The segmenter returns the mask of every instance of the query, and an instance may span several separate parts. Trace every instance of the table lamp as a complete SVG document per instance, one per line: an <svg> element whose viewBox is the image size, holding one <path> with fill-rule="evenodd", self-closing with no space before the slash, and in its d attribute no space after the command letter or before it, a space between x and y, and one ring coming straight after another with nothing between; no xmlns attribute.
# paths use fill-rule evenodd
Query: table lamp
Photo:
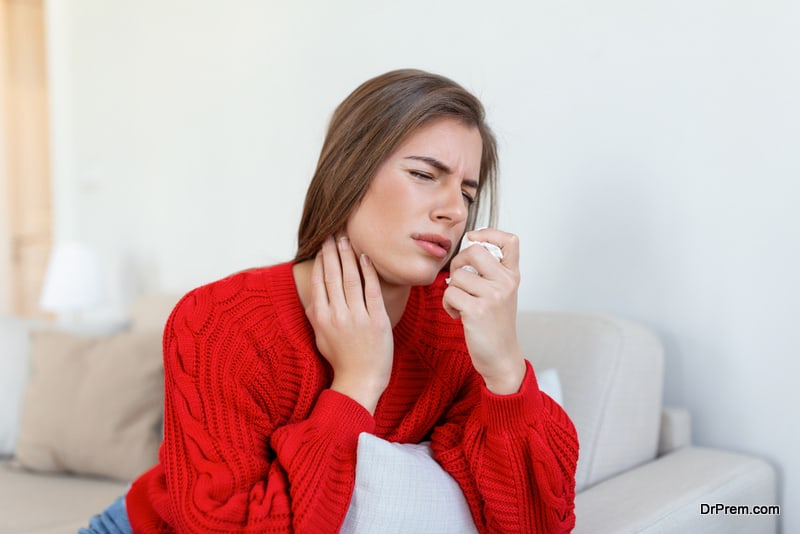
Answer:
<svg viewBox="0 0 800 534"><path fill-rule="evenodd" d="M40 306L43 310L57 313L62 320L65 316L74 322L80 313L105 302L106 294L97 257L88 246L77 242L63 242L56 245L50 256L40 301Z"/></svg>

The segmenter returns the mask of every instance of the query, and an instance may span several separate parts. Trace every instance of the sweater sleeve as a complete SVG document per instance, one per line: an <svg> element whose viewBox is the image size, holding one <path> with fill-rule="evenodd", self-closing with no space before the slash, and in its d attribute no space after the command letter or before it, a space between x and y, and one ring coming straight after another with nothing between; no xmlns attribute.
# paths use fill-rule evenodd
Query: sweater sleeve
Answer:
<svg viewBox="0 0 800 534"><path fill-rule="evenodd" d="M200 298L190 293L178 306L168 321L164 339L165 369L165 433L161 456L169 502L161 504L161 514L177 532L336 532L346 514L353 486L358 434L374 431L374 420L366 410L350 398L329 390L323 390L307 416L292 418L274 403L256 401L257 397L267 398L279 388L277 377L253 378L265 368L257 364L261 357L251 340ZM266 391L258 391L252 383L267 384ZM264 405L275 406L276 413L268 413Z"/></svg>
<svg viewBox="0 0 800 534"><path fill-rule="evenodd" d="M578 441L574 425L561 407L539 389L531 364L527 362L526 374L519 392L511 395L496 395L486 389L481 378L473 369L457 400L448 412L443 423L432 433L432 447L437 461L458 481L470 505L475 523L480 532L503 533L549 533L569 532L574 526L575 473L578 455Z"/></svg>

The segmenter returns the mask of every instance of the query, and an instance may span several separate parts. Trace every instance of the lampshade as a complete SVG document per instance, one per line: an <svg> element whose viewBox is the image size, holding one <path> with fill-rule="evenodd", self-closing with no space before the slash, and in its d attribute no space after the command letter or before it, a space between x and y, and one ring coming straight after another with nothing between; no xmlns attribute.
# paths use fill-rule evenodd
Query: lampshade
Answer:
<svg viewBox="0 0 800 534"><path fill-rule="evenodd" d="M40 301L40 306L44 311L61 312L69 312L85 310L102 303L106 297L105 290L97 257L91 249L82 243L72 242L63 242L55 246L50 257Z"/></svg>

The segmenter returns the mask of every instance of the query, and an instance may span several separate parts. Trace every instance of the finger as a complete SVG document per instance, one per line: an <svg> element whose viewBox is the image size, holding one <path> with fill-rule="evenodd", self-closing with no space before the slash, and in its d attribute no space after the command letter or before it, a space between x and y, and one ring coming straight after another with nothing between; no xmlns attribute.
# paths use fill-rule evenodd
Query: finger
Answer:
<svg viewBox="0 0 800 534"><path fill-rule="evenodd" d="M495 256L491 254L488 250L481 246L473 245L461 252L455 257L451 263L451 273L459 272L464 266L470 266L474 268L481 277L491 280L495 280L501 277L499 271L504 271L508 268L501 264Z"/></svg>
<svg viewBox="0 0 800 534"><path fill-rule="evenodd" d="M447 302L443 300L443 306L446 312L451 318L456 319L460 318L460 312L456 309L451 306L449 306Z"/></svg>
<svg viewBox="0 0 800 534"><path fill-rule="evenodd" d="M378 275L371 261L366 255L362 254L360 260L361 268L364 278L364 301L370 316L377 316L382 313L386 313L385 306L382 297L382 293Z"/></svg>
<svg viewBox="0 0 800 534"><path fill-rule="evenodd" d="M328 300L332 306L340 305L342 306L346 305L342 284L342 273L340 260L336 245L333 237L329 237L324 242L322 248L322 258L324 282L326 289Z"/></svg>
<svg viewBox="0 0 800 534"><path fill-rule="evenodd" d="M492 243L500 248L503 254L502 264L512 269L518 269L519 263L519 238L514 234L491 228L472 231L467 233L467 238L473 241L479 241Z"/></svg>
<svg viewBox="0 0 800 534"><path fill-rule="evenodd" d="M461 268L451 271L449 286L457 288L473 296L482 296L487 290L487 285L480 274L477 274Z"/></svg>
<svg viewBox="0 0 800 534"><path fill-rule="evenodd" d="M452 318L456 319L460 317L463 310L468 309L475 297L470 296L469 294L457 287L450 286L444 293L442 302L445 310Z"/></svg>
<svg viewBox="0 0 800 534"><path fill-rule="evenodd" d="M363 306L364 300L362 287L361 276L356 260L355 256L347 236L340 236L337 240L338 250L341 264L342 282L345 297L348 307Z"/></svg>
<svg viewBox="0 0 800 534"><path fill-rule="evenodd" d="M316 254L312 268L311 279L311 301L317 309L322 309L328 305L328 299L327 292L324 280L322 260L322 256L321 251Z"/></svg>

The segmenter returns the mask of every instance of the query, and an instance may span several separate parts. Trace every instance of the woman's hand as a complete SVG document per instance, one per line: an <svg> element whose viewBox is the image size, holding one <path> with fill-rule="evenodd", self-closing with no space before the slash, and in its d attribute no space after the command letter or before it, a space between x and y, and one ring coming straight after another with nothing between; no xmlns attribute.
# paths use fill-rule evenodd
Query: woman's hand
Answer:
<svg viewBox="0 0 800 534"><path fill-rule="evenodd" d="M456 255L451 262L450 283L444 294L443 303L445 309L452 318L461 318L464 329L466 342L474 367L483 377L487 388L495 394L512 394L519 390L526 371L526 367L516 332L517 297L520 278L519 269L519 243L516 235L493 229L485 229L467 233L471 241L488 242L499 246L503 253L503 259L499 262L491 253L481 246L472 246ZM477 270L478 275L460 268L468 264Z"/></svg>
<svg viewBox="0 0 800 534"><path fill-rule="evenodd" d="M363 254L360 259L361 269L347 237L341 236L335 242L332 237L328 238L315 258L311 276L311 298L305 312L315 332L317 348L333 369L334 376L331 389L351 397L373 414L378 401L389 381L393 359L393 337L391 324L384 305L378 275L369 259Z"/></svg>

